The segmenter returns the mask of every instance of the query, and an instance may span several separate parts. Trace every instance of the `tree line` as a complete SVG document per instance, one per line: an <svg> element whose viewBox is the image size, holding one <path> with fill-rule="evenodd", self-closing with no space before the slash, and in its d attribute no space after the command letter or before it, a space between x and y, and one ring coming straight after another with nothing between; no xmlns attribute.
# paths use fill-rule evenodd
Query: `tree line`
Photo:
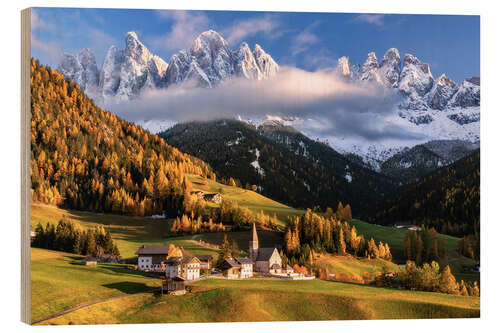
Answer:
<svg viewBox="0 0 500 333"><path fill-rule="evenodd" d="M110 233L101 226L92 229L84 230L78 225L63 217L56 226L49 223L44 227L40 222L35 229L35 236L32 241L32 246L35 247L83 255L87 255L95 257L100 257L107 255L119 256L120 252L116 244L113 240Z"/></svg>
<svg viewBox="0 0 500 333"><path fill-rule="evenodd" d="M211 232L222 232L226 230L222 222L216 223L210 218L208 222L202 220L201 215L194 219L194 213L190 216L183 214L182 217L175 218L170 231L172 235L191 234Z"/></svg>
<svg viewBox="0 0 500 333"><path fill-rule="evenodd" d="M438 261L441 259L446 259L446 250L445 239L439 235L434 228L428 228L423 225L417 230L410 230L405 234L404 241L404 249L405 257L409 260L414 261L417 265L421 265L423 263L429 263L433 261Z"/></svg>
<svg viewBox="0 0 500 333"><path fill-rule="evenodd" d="M282 252L282 256L287 258L286 263L291 265L296 264L312 268L313 264L313 253L329 253L341 255L350 254L356 256L372 258L379 258L389 260L393 258L388 244L382 242L376 243L372 237L369 241L362 235L358 235L355 226L350 226L347 221L338 219L338 217L344 214L343 210L334 214L329 210L322 216L308 209L304 215L300 217L289 218L284 238L284 248Z"/></svg>
<svg viewBox="0 0 500 333"><path fill-rule="evenodd" d="M480 237L479 233L475 233L470 235L466 235L457 242L457 251L461 254L465 256L480 261Z"/></svg>
<svg viewBox="0 0 500 333"><path fill-rule="evenodd" d="M480 290L477 282L469 283L463 281L457 282L448 264L442 270L436 260L419 266L413 261L409 260L406 264L405 268L395 276L387 272L384 272L378 276L375 282L378 285L382 285L388 287L402 287L406 289L433 292L438 292L457 295L468 296L480 296Z"/></svg>

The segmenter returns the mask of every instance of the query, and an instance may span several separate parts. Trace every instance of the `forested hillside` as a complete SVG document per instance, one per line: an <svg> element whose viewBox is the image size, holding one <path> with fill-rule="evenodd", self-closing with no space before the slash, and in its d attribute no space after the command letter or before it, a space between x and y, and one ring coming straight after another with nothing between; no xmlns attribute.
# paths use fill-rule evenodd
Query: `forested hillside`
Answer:
<svg viewBox="0 0 500 333"><path fill-rule="evenodd" d="M420 180L403 186L390 197L378 203L371 219L373 223L390 225L395 223L408 222L415 224L423 224L429 227L434 227L438 232L457 236L461 236L479 232L480 212L480 151L476 149L474 153L460 160L449 166L439 169Z"/></svg>
<svg viewBox="0 0 500 333"><path fill-rule="evenodd" d="M31 60L31 197L33 201L56 205L68 208L138 215L158 214L165 210L168 214L177 215L182 208L184 193L188 187L183 177L184 173L196 174L211 178L215 176L208 164L181 152L167 144L157 136L96 106L90 98L86 97L77 85L67 80L60 73Z"/></svg>
<svg viewBox="0 0 500 333"><path fill-rule="evenodd" d="M311 208L317 206L324 210L328 207L337 207L339 202L350 203L357 217L366 217L366 213L374 201L391 192L395 187L392 181L384 176L350 162L341 155L322 144L309 145L309 138L305 146L312 155L305 153L305 150L295 151L261 134L253 125L238 120L227 120L181 123L160 134L168 143L211 164L219 179L234 179L246 188L254 188L262 194L280 202L299 208ZM316 156L322 156L321 160Z"/></svg>

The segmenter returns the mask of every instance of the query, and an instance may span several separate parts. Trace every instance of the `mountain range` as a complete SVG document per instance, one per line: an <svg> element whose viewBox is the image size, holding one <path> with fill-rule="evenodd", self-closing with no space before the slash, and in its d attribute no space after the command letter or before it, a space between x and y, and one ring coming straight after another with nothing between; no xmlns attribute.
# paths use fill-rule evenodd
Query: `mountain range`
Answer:
<svg viewBox="0 0 500 333"><path fill-rule="evenodd" d="M91 50L85 48L78 55L64 54L58 70L78 85L99 104L111 100L130 100L139 97L144 91L152 89L167 89L172 86L213 88L236 77L242 77L252 80L262 80L276 75L281 67L257 43L252 50L244 41L236 50L232 50L226 40L216 31L210 30L202 33L194 40L190 48L180 51L173 55L168 63L150 51L139 39L135 32L128 32L125 37L125 49L110 46L100 69ZM426 141L445 142L468 142L473 145L478 145L480 112L480 77L471 77L458 84L444 74L435 79L428 64L422 62L413 54L405 54L402 59L397 48L389 48L380 62L374 52L370 52L363 64L351 64L349 58L345 56L338 59L334 74L354 85L377 85L395 93L399 97L396 107L403 125L409 131L418 133L427 140L415 143L423 145ZM394 161L404 155L412 154L421 148L410 150L415 144L375 144L365 140L353 142L340 137L330 139L328 144L341 153L377 171L394 169ZM290 124L298 130L302 130L300 122L290 122L282 115L272 117L281 119L284 125ZM440 163L447 164L454 159L435 159L435 163L426 161L436 166ZM418 157L401 158L415 162ZM416 176L410 172L411 176L403 176L407 180ZM403 168L408 162L401 162L399 169ZM391 157L395 158L383 165Z"/></svg>
<svg viewBox="0 0 500 333"><path fill-rule="evenodd" d="M65 53L58 67L59 71L67 78L75 82L90 96L98 101L115 98L119 100L127 100L137 98L144 90L167 88L173 85L186 85L190 87L214 87L221 83L234 77L243 77L254 80L260 80L275 75L279 69L278 64L257 43L252 51L248 44L243 42L237 50L232 51L226 40L219 34L212 30L204 32L197 37L189 49L182 50L172 56L168 63L158 56L151 53L147 47L141 42L135 32L128 32L125 37L125 49L119 49L114 45L110 47L106 55L101 69L99 69L93 52L89 49L84 49L77 55Z"/></svg>

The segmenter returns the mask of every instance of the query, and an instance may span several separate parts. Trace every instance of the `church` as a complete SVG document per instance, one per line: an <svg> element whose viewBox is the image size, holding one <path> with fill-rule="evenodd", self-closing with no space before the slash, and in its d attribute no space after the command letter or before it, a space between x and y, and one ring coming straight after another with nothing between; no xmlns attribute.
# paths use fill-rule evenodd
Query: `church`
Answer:
<svg viewBox="0 0 500 333"><path fill-rule="evenodd" d="M249 253L250 259L254 265L254 271L256 272L272 274L278 274L282 272L282 260L277 248L274 247L270 248L259 248L259 242L255 224L253 224L252 237L249 243Z"/></svg>

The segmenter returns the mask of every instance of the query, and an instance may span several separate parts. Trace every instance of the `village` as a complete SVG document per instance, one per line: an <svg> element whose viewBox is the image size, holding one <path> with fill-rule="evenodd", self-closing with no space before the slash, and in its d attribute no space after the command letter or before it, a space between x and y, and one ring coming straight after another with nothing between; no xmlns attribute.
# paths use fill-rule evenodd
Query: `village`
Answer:
<svg viewBox="0 0 500 333"><path fill-rule="evenodd" d="M256 228L254 223L251 233L251 238L249 242L248 257L236 258L225 258L220 267L214 267L214 259L212 255L195 255L180 247L161 245L143 245L136 251L137 257L137 269L141 271L161 273L165 278L162 288L162 293L177 295L182 295L186 293L186 283L206 278L247 279L256 276L274 277L289 280L310 280L316 277L295 272L289 265L283 266L281 257L276 247L260 247Z"/></svg>

